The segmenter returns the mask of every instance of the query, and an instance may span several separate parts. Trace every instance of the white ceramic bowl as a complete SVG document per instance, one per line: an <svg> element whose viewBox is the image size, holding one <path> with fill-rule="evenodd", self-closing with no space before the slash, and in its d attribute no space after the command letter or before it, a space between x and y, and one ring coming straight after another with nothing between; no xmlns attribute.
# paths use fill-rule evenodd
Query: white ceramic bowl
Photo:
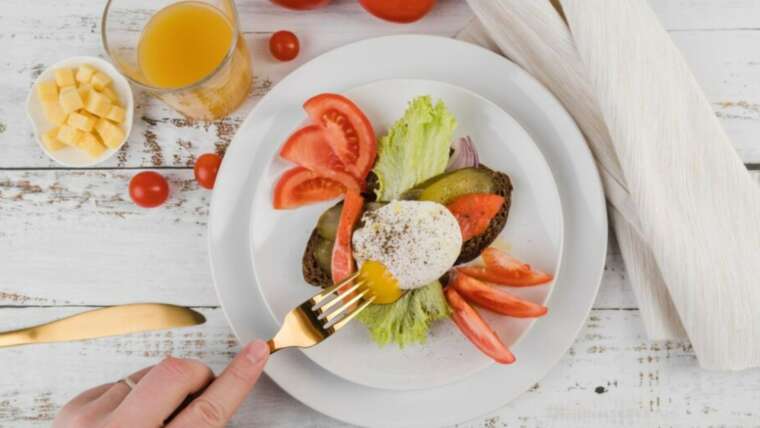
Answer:
<svg viewBox="0 0 760 428"><path fill-rule="evenodd" d="M87 167L95 165L109 159L121 148L128 138L133 124L134 106L134 97L128 81L108 62L100 58L88 56L76 56L57 62L42 72L35 81L27 97L26 106L27 115L33 126L35 138L41 150L50 158L60 165L67 167ZM89 64L108 75L112 80L112 88L116 92L126 111L125 119L122 125L125 135L118 147L114 149L107 149L99 158L92 158L82 150L69 147L54 151L50 151L42 144L41 135L55 126L46 119L41 103L36 94L37 85L43 81L54 79L54 70L65 67L77 67L83 64Z"/></svg>

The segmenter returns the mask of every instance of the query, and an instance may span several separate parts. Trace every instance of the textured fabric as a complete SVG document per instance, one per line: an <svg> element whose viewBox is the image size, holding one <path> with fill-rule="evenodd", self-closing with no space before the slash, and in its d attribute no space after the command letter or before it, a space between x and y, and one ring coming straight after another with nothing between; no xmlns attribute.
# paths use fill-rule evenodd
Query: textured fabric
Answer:
<svg viewBox="0 0 760 428"><path fill-rule="evenodd" d="M731 370L760 366L760 297L760 188L750 178L682 57L644 0L560 0L567 24L547 0L468 0L480 22L471 24L460 37L498 50L527 70L551 90L574 117L584 134L597 160L629 277L640 305L642 318L651 339L670 339L688 335L703 368Z"/></svg>

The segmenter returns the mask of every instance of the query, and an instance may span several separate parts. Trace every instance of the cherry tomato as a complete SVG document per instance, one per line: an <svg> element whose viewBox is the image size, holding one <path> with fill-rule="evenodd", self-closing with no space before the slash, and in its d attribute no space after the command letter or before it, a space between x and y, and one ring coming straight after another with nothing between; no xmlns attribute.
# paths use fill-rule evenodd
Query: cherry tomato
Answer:
<svg viewBox="0 0 760 428"><path fill-rule="evenodd" d="M504 198L500 195L485 193L474 193L463 195L455 199L447 205L448 210L452 213L459 223L462 234L462 239L466 241L485 232L494 216L498 213L504 203Z"/></svg>
<svg viewBox="0 0 760 428"><path fill-rule="evenodd" d="M207 153L200 156L196 161L194 167L194 174L196 179L200 186L210 190L214 187L216 176L222 160L220 156L214 153Z"/></svg>
<svg viewBox="0 0 760 428"><path fill-rule="evenodd" d="M400 23L408 23L416 21L420 19L430 11L436 5L436 0L359 0L359 3L370 13L377 17L388 21Z"/></svg>
<svg viewBox="0 0 760 428"><path fill-rule="evenodd" d="M453 287L450 286L445 289L445 295L449 304L453 310L452 319L460 330L479 350L499 363L504 364L510 364L515 362L515 357L492 329L482 318L479 313L466 302Z"/></svg>
<svg viewBox="0 0 760 428"><path fill-rule="evenodd" d="M277 59L281 61L289 61L293 59L298 55L300 48L298 37L293 33L289 31L278 31L273 33L269 41L269 46L271 54Z"/></svg>
<svg viewBox="0 0 760 428"><path fill-rule="evenodd" d="M466 300L484 308L503 315L520 318L530 318L541 317L547 313L547 307L514 296L505 291L499 290L494 286L485 283L461 273L462 272L456 272L451 284Z"/></svg>
<svg viewBox="0 0 760 428"><path fill-rule="evenodd" d="M552 275L533 269L529 264L525 264L503 251L493 247L489 247L481 255L485 263L485 267L479 266L465 266L458 268L459 271L472 277L485 281L498 284L519 287L533 286L548 283L553 279Z"/></svg>
<svg viewBox="0 0 760 428"><path fill-rule="evenodd" d="M331 178L324 177L303 167L295 167L283 173L275 187L273 205L275 209L290 209L309 204L316 203L336 198L348 191L359 192L359 188L354 178L345 173L336 175Z"/></svg>
<svg viewBox="0 0 760 428"><path fill-rule="evenodd" d="M353 272L354 264L352 254L351 242L353 229L362 212L363 200L361 196L355 192L348 192L346 195L340 217L335 242L333 248L331 263L331 269L332 279L335 284L347 278Z"/></svg>
<svg viewBox="0 0 760 428"><path fill-rule="evenodd" d="M283 6L287 8L298 10L307 10L322 7L328 4L331 0L270 0L274 3Z"/></svg>
<svg viewBox="0 0 760 428"><path fill-rule="evenodd" d="M164 203L168 197L169 191L169 187L166 179L161 175L152 171L145 171L133 176L129 184L129 190L130 196L134 203L142 207L149 208L156 207Z"/></svg>
<svg viewBox="0 0 760 428"><path fill-rule="evenodd" d="M329 93L324 93L312 97L304 103L304 108L313 123L321 127L324 131L330 146L337 157L343 163L345 170L363 182L375 162L377 151L377 145L376 136L370 121L357 105L347 98L341 95Z"/></svg>

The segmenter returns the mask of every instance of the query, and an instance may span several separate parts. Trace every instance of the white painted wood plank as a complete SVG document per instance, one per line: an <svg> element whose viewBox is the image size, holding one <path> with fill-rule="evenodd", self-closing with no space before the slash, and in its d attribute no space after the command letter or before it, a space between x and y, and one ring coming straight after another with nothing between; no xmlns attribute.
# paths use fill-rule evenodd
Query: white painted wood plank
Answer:
<svg viewBox="0 0 760 428"><path fill-rule="evenodd" d="M660 18L663 25L670 30L713 30L736 29L760 29L760 3L755 0L649 0L650 4Z"/></svg>
<svg viewBox="0 0 760 428"><path fill-rule="evenodd" d="M524 395L497 412L461 425L467 428L521 426L529 427L652 426L656 425L701 427L718 426L748 426L756 423L760 417L756 404L760 398L760 372L723 373L700 370L689 346L683 343L652 344L647 341L640 323L638 311L595 310L570 351L548 375ZM202 327L165 332L157 332L83 342L0 349L0 359L5 367L13 367L13 376L0 376L0 426L27 427L48 426L58 407L78 392L94 385L115 380L140 368L155 363L165 354L201 359L218 372L239 348L219 309L204 309L209 322ZM263 379L234 420L233 427L345 426L307 408L288 396L268 379ZM81 310L77 308L0 309L0 329L57 318Z"/></svg>
<svg viewBox="0 0 760 428"><path fill-rule="evenodd" d="M442 2L432 15L411 26L393 25L370 18L353 2L340 2L329 8L305 14L282 10L263 0L243 3L242 20L254 26L249 29L266 33L247 33L246 39L253 53L256 79L251 97L241 109L223 121L207 124L192 124L157 101L142 93L137 96L136 123L128 144L119 155L101 166L185 166L192 163L195 155L208 151L222 150L231 139L238 125L259 98L275 83L300 64L330 49L359 39L386 34L409 32L451 35L460 29L471 15L463 2L453 0ZM98 55L102 53L97 27L100 5L89 2L72 2L72 10L66 15L53 14L53 7L25 8L8 1L0 4L0 48L14 60L0 63L0 126L1 167L54 167L34 142L22 106L34 78L49 64L72 55ZM690 62L743 159L750 163L760 162L760 145L755 137L760 131L760 52L755 47L760 45L760 31L688 31L671 33ZM287 27L299 33L304 43L300 58L290 63L273 62L266 48L267 31ZM746 1L734 6L753 16L755 8ZM663 9L667 17L683 7ZM714 5L723 3L712 0L701 5Z"/></svg>
<svg viewBox="0 0 760 428"><path fill-rule="evenodd" d="M136 171L105 170L101 171L43 171L0 171L0 258L3 262L3 279L0 283L0 305L110 304L143 301L160 301L202 306L218 304L212 285L206 251L206 225L210 192L198 187L189 170L168 170L163 172L170 181L172 195L165 205L152 209L139 208L130 201L127 182ZM601 307L633 307L635 301L625 281L624 268L616 245L612 245L605 275L604 286L597 303Z"/></svg>
<svg viewBox="0 0 760 428"><path fill-rule="evenodd" d="M165 205L152 209L138 208L128 197L128 182L134 171L44 171L0 171L0 258L3 262L3 280L0 284L0 305L110 304L143 301L161 301L189 305L218 305L208 266L205 235L210 193L198 187L188 170L164 170L171 183L171 197ZM628 284L622 260L614 239L611 243L602 285L596 304L597 308L636 308L636 301ZM760 181L760 171L752 171L753 175Z"/></svg>

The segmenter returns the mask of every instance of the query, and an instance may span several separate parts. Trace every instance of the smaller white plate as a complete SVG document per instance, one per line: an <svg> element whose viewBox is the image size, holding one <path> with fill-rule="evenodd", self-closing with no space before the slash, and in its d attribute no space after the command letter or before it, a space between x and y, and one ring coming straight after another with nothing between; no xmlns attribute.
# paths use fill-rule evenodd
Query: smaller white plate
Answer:
<svg viewBox="0 0 760 428"><path fill-rule="evenodd" d="M27 115L33 126L36 141L43 152L50 158L59 164L66 167L87 167L95 165L110 158L121 148L128 138L133 124L134 106L134 100L131 88L127 80L108 62L100 58L88 56L76 56L57 62L42 72L35 81L27 97L26 106ZM46 119L41 103L36 94L37 85L43 81L54 79L54 71L59 68L70 67L77 67L84 64L89 64L108 75L112 80L112 88L116 92L126 111L125 119L122 125L125 135L123 140L116 149L107 149L99 158L92 158L85 151L74 148L68 147L55 151L49 151L41 141L41 135L55 126Z"/></svg>
<svg viewBox="0 0 760 428"><path fill-rule="evenodd" d="M514 187L508 221L499 238L510 247L515 256L543 271L555 274L559 271L563 237L562 205L550 168L528 133L508 114L496 105L475 93L450 84L430 80L410 79L392 79L379 81L347 90L343 93L357 104L368 117L378 135L384 135L403 114L411 100L422 95L430 95L435 103L441 99L456 118L458 125L453 138L471 137L485 165L509 175ZM375 388L398 390L415 390L433 388L462 380L493 365L493 361L482 354L461 334L453 323L447 320L433 324L430 336L424 345L411 345L399 350L395 343L380 348L372 341L366 327L355 321L324 344L302 351L311 359L329 372L355 383ZM250 229L252 260L261 293L279 323L296 302L303 301L315 293L315 288L304 283L301 271L301 259L305 245L321 213L336 201L296 210L274 210L271 204L271 192L283 171L293 166L289 163L273 157L257 186L252 208L253 216ZM527 333L535 320L500 316L486 311L479 311L507 345L512 347ZM508 290L513 294L536 303L545 304L554 283L542 286ZM275 150L296 126L282 116L282 134L267 141ZM531 355L517 355L519 367L522 359L530 359Z"/></svg>

